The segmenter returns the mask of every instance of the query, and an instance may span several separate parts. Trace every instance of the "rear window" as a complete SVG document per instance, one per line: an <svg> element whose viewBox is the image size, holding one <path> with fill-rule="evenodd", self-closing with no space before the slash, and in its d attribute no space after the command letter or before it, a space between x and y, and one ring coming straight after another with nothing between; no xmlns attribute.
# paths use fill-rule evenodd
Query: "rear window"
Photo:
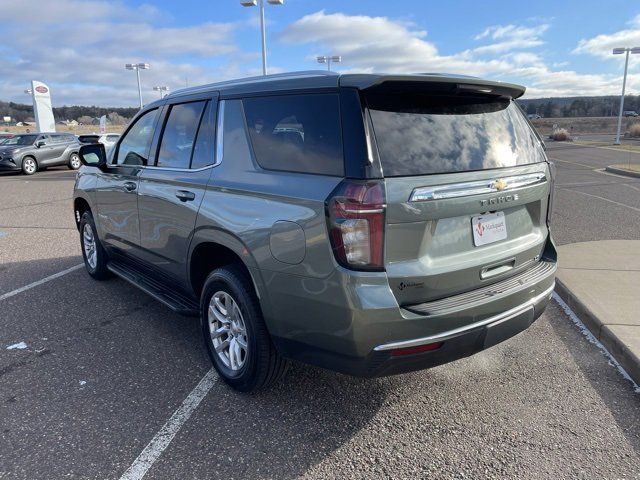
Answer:
<svg viewBox="0 0 640 480"><path fill-rule="evenodd" d="M541 145L516 105L510 101L487 98L457 96L397 95L397 94L366 98L368 104L383 169L385 176L405 176L501 168L544 161Z"/></svg>
<svg viewBox="0 0 640 480"><path fill-rule="evenodd" d="M244 99L243 103L248 130L258 164L265 169L338 176L342 176L344 171L338 94L309 94L305 95L285 95Z"/></svg>

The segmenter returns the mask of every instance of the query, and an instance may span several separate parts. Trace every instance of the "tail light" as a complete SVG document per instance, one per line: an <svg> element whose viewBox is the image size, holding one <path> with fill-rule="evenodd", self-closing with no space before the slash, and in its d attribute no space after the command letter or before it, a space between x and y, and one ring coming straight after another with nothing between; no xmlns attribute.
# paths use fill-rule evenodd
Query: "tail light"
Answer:
<svg viewBox="0 0 640 480"><path fill-rule="evenodd" d="M368 181L344 180L334 191L327 201L328 226L331 244L336 259L343 267L359 270L380 271L384 270L384 237L385 195L384 184L380 181Z"/></svg>

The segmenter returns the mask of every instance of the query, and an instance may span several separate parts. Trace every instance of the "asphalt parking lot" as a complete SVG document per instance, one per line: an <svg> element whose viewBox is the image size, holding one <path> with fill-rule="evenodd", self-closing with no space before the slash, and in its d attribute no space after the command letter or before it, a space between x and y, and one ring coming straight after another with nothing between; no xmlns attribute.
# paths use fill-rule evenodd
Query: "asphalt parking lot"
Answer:
<svg viewBox="0 0 640 480"><path fill-rule="evenodd" d="M179 316L120 279L96 283L80 268L28 289L20 289L82 263L71 207L74 173L64 169L54 169L31 176L0 175L0 473L0 478L119 478L126 473L147 471L146 478L603 478L640 478L640 395L554 302L528 332L476 356L423 372L372 380L362 380L296 364L275 388L252 396L239 395L216 380L202 344L196 319ZM554 235L559 244L588 240L640 238L640 180L598 172L608 164L640 158L638 154L558 143L547 151L558 167ZM26 348L6 348L24 342Z"/></svg>

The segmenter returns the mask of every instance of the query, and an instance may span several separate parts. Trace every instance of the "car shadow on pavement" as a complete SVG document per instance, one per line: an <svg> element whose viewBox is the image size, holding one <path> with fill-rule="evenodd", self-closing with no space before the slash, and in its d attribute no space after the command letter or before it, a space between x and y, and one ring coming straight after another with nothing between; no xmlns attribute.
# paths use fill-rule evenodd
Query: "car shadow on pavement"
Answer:
<svg viewBox="0 0 640 480"><path fill-rule="evenodd" d="M599 349L589 341L564 313L550 317L550 325L575 360L576 364L584 378L588 380L593 389L604 403L627 440L636 452L640 452L640 411L639 394L633 394L633 385L622 376ZM562 311L553 300L549 308L556 308ZM576 336L581 337L578 341L574 340Z"/></svg>

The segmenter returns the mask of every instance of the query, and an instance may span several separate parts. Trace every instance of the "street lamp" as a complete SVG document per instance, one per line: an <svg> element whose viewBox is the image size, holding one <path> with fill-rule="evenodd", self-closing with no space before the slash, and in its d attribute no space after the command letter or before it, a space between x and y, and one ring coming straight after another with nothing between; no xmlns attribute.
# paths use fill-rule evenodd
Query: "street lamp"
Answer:
<svg viewBox="0 0 640 480"><path fill-rule="evenodd" d="M316 57L317 62L321 64L327 64L327 70L331 72L331 64L334 63L339 63L343 60L341 56L337 56L333 55L335 56L320 56Z"/></svg>
<svg viewBox="0 0 640 480"><path fill-rule="evenodd" d="M155 91L159 91L160 93L160 99L162 99L164 95L163 96L163 92L168 92L165 94L168 94L169 88L166 86L154 86L153 89Z"/></svg>
<svg viewBox="0 0 640 480"><path fill-rule="evenodd" d="M265 21L264 4L264 0L241 0L240 4L245 7L253 7L259 4L260 10L261 29L262 49L262 59L263 75L267 75L267 63L266 42ZM267 0L267 3L274 5L283 5L285 0Z"/></svg>
<svg viewBox="0 0 640 480"><path fill-rule="evenodd" d="M622 48L613 48L613 54L615 55L622 54L626 53L623 81L622 91L622 95L620 101L620 105L618 119L616 139L614 144L619 146L620 142L621 127L624 104L624 100L628 67L629 55L630 53L635 54L640 54L640 47L635 47L631 48L627 47Z"/></svg>
<svg viewBox="0 0 640 480"><path fill-rule="evenodd" d="M135 70L137 75L140 109L143 107L142 94L140 76L139 70L144 69L149 69L150 65L147 63L129 63L124 65L127 70Z"/></svg>

